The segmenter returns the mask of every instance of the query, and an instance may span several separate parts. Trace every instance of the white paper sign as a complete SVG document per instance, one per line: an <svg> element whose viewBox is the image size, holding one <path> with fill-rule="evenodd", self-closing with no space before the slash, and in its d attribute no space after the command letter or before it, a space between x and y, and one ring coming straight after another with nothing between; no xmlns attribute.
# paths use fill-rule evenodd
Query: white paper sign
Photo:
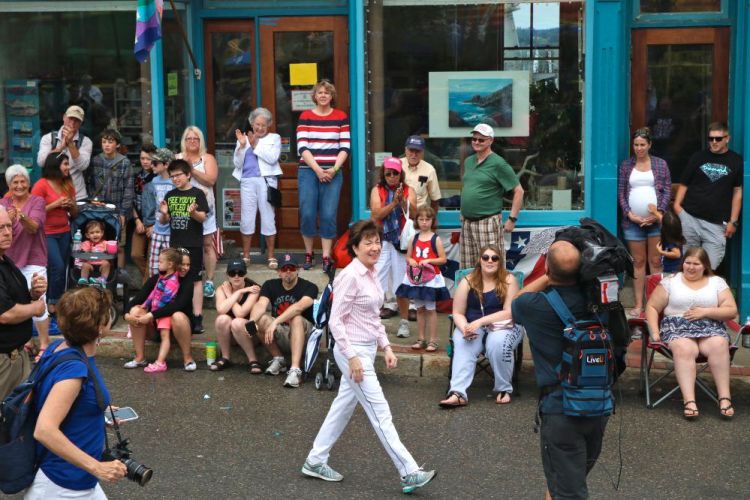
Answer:
<svg viewBox="0 0 750 500"><path fill-rule="evenodd" d="M382 167L384 160L389 157L394 156L389 152L376 152L372 155L374 155L374 164L375 168L377 168Z"/></svg>
<svg viewBox="0 0 750 500"><path fill-rule="evenodd" d="M572 206L572 190L568 189L558 190L552 190L552 210L571 210Z"/></svg>
<svg viewBox="0 0 750 500"><path fill-rule="evenodd" d="M291 101L292 111L303 111L311 109L315 107L315 103L312 99L312 89L307 89L303 90L291 90Z"/></svg>

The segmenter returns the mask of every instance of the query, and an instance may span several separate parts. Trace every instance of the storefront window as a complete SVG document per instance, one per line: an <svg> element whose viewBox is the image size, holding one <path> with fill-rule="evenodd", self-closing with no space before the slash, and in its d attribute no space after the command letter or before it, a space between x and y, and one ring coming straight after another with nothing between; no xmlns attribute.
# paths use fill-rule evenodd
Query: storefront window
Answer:
<svg viewBox="0 0 750 500"><path fill-rule="evenodd" d="M2 87L0 113L0 165L20 163L33 168L41 135L61 127L64 110L71 104L78 104L86 111L82 132L93 140L95 154L99 148L98 134L107 126L116 126L123 136L123 145L132 159L137 158L142 140L152 141L152 125L149 63L138 64L133 56L134 16L132 11L118 12L58 12L2 13L3 28L0 32L0 83Z"/></svg>
<svg viewBox="0 0 750 500"><path fill-rule="evenodd" d="M721 10L721 0L640 0L640 9L642 13L661 13L684 12L717 12Z"/></svg>
<svg viewBox="0 0 750 500"><path fill-rule="evenodd" d="M174 150L178 150L182 132L189 123L188 113L190 108L188 99L189 85L190 80L193 76L193 67L188 55L187 50L178 26L174 19L164 19L162 39L163 47L164 95L166 138L166 146ZM184 27L186 23L184 10L179 13Z"/></svg>
<svg viewBox="0 0 750 500"><path fill-rule="evenodd" d="M525 189L524 209L583 209L582 129L583 2L547 2L479 3L475 5L456 5L441 1L407 2L370 2L367 9L368 123L368 192L371 187L383 157L388 155L403 156L405 139L416 133L426 138L425 160L436 168L444 200L442 209L457 209L464 161L473 152L467 139L473 126L480 122L492 124L497 135L492 148L512 165ZM458 96L458 89L466 85L472 89L495 85L492 89L471 91L485 97L481 105ZM511 95L495 109L486 100L512 83Z"/></svg>

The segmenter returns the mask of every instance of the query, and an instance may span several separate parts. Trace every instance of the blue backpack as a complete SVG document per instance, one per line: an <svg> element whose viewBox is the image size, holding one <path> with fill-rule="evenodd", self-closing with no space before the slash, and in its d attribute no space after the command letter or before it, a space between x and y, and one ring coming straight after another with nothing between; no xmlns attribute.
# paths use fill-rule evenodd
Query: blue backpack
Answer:
<svg viewBox="0 0 750 500"><path fill-rule="evenodd" d="M14 389L0 405L0 491L6 494L15 494L29 487L32 483L44 456L36 457L36 442L33 436L37 418L34 406L34 392L38 384L57 366L67 361L79 360L87 365L90 377L94 376L85 354L78 348L62 355L53 362L40 362L35 365L28 378ZM93 377L97 401L103 410L103 400L96 379ZM63 341L59 341L47 347L50 354Z"/></svg>
<svg viewBox="0 0 750 500"><path fill-rule="evenodd" d="M568 416L581 417L595 417L612 415L614 408L614 401L611 388L615 378L615 359L609 330L598 321L592 320L576 320L555 289L543 294L566 328L563 330L564 346L561 362L557 367L557 373L563 397L563 413Z"/></svg>

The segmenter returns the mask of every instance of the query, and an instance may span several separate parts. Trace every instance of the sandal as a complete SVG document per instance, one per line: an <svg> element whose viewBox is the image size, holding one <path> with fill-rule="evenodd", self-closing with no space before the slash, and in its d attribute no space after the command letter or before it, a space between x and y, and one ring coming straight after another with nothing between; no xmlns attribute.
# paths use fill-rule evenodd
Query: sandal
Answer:
<svg viewBox="0 0 750 500"><path fill-rule="evenodd" d="M269 258L268 260L268 264L267 264L270 269L274 269L274 270L278 268L278 260L275 258Z"/></svg>
<svg viewBox="0 0 750 500"><path fill-rule="evenodd" d="M456 392L454 390L448 394L447 398L439 402L439 405L441 408L450 409L456 408L461 406L465 406L469 403L463 396Z"/></svg>
<svg viewBox="0 0 750 500"><path fill-rule="evenodd" d="M222 357L217 360L213 363L209 367L211 371L221 371L230 366L231 366L231 362L229 359Z"/></svg>
<svg viewBox="0 0 750 500"><path fill-rule="evenodd" d="M423 349L428 346L427 345L426 341L422 339L420 339L415 342L411 347L411 349L415 350L419 350Z"/></svg>
<svg viewBox="0 0 750 500"><path fill-rule="evenodd" d="M697 407L696 401L692 400L691 401L687 401L683 403L683 417L687 420L692 420L696 419L699 415L699 411ZM691 404L696 406L694 408L688 408L687 406Z"/></svg>
<svg viewBox="0 0 750 500"><path fill-rule="evenodd" d="M734 414L734 409L731 398L722 397L724 398L719 398L719 403L720 411L722 418L728 420L733 418ZM730 405L723 407L721 406L721 401L728 401Z"/></svg>
<svg viewBox="0 0 750 500"><path fill-rule="evenodd" d="M502 391L497 394L496 400L496 404L502 405L504 404L508 404L512 401L510 393L509 393L505 391ZM507 397L507 400L504 399Z"/></svg>
<svg viewBox="0 0 750 500"><path fill-rule="evenodd" d="M249 364L249 370L251 374L255 375L259 375L263 372L261 364L256 360L257 361L250 361Z"/></svg>
<svg viewBox="0 0 750 500"><path fill-rule="evenodd" d="M636 319L641 318L643 315L643 310L640 308L633 308L628 312L628 316L631 318Z"/></svg>
<svg viewBox="0 0 750 500"><path fill-rule="evenodd" d="M427 343L427 347L425 349L426 352L436 352L440 346L436 343L438 342L431 341Z"/></svg>

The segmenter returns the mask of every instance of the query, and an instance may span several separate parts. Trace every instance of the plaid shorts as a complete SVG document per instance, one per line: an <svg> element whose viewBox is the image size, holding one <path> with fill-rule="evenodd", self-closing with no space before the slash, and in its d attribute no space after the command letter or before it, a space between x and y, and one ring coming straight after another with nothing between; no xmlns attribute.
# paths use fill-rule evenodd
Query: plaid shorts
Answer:
<svg viewBox="0 0 750 500"><path fill-rule="evenodd" d="M480 249L488 245L496 245L501 250L504 261L505 253L503 235L502 215L500 214L476 221L471 221L462 217L461 218L460 252L461 268L473 268L477 263L480 257Z"/></svg>
<svg viewBox="0 0 750 500"><path fill-rule="evenodd" d="M154 233L151 238L148 263L150 275L158 274L158 261L161 250L170 246L170 234L162 235Z"/></svg>

